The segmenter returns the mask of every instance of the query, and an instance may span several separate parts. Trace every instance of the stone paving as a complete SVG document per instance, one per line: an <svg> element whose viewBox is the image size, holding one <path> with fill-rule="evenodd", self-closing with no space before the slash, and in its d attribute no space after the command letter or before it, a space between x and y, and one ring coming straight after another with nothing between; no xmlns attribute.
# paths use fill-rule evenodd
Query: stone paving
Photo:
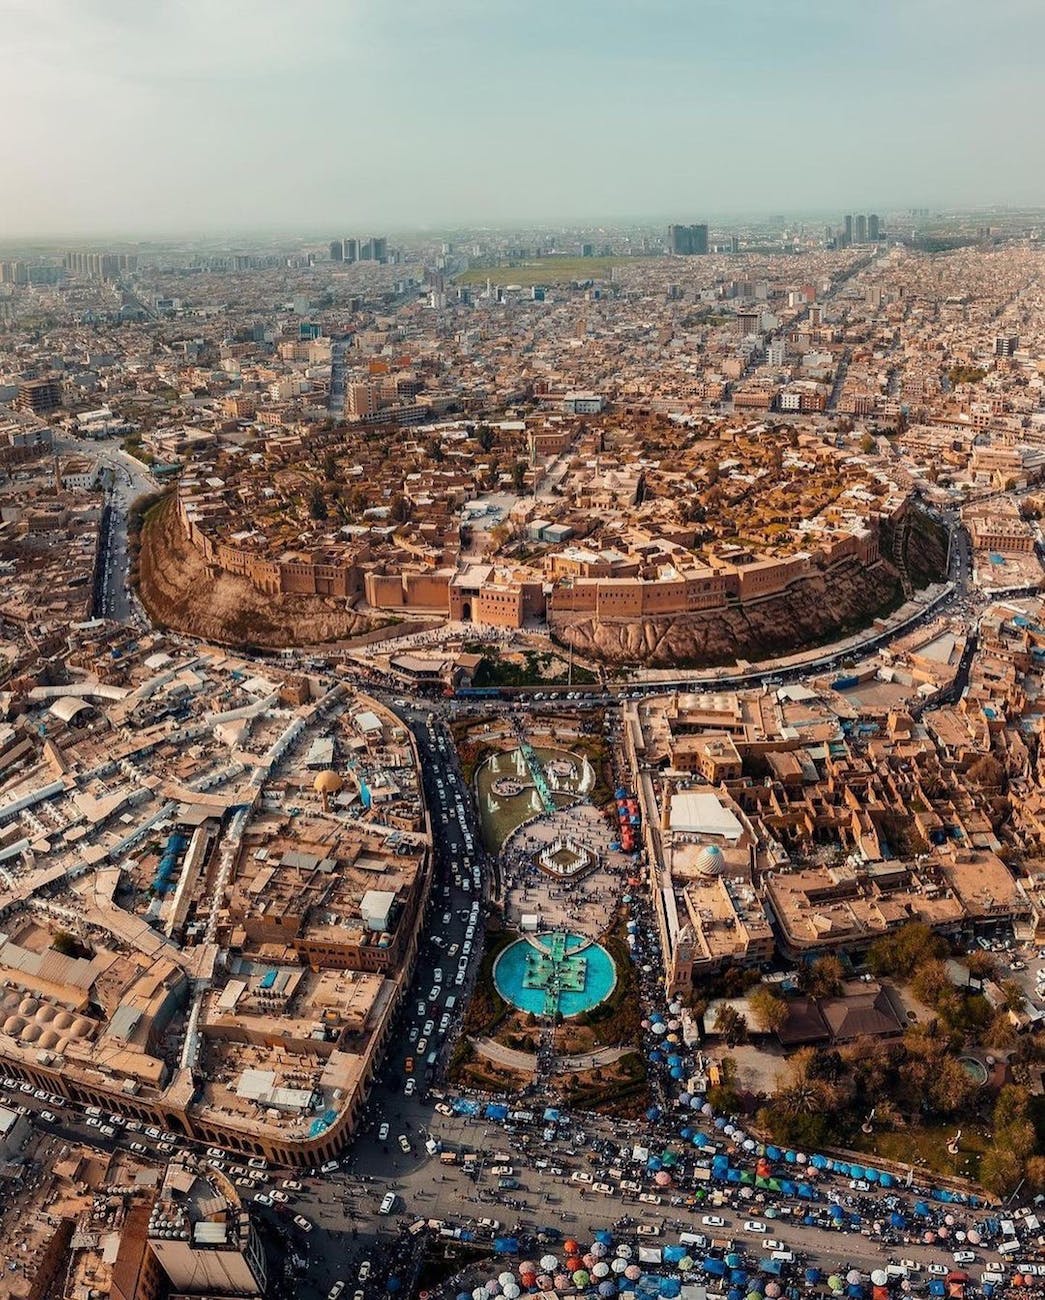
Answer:
<svg viewBox="0 0 1045 1300"><path fill-rule="evenodd" d="M501 869L506 885L505 908L507 925L518 930L523 915L539 915L542 930L568 929L594 939L603 933L611 917L621 886L621 875L629 870L629 861L623 853L609 849L615 834L606 818L589 804L581 804L560 810L520 827L506 843L501 854ZM577 880L557 880L541 870L534 860L536 854L560 838L576 840L599 855L601 866Z"/></svg>

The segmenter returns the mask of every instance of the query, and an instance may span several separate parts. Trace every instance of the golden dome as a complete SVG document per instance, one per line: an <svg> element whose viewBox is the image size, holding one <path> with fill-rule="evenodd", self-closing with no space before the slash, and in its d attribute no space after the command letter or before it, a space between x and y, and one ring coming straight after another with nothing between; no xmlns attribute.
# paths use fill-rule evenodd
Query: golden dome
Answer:
<svg viewBox="0 0 1045 1300"><path fill-rule="evenodd" d="M331 770L327 770L318 774L314 781L314 790L320 794L335 794L340 792L343 788L344 783L341 777L335 772Z"/></svg>

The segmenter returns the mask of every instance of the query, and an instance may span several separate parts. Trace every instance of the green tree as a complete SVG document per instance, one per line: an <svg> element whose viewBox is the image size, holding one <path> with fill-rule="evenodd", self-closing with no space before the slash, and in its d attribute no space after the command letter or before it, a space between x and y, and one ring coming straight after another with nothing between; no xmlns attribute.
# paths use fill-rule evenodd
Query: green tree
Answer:
<svg viewBox="0 0 1045 1300"><path fill-rule="evenodd" d="M827 955L818 959L800 973L804 988L809 996L817 998L836 996L841 993L845 971L840 959L833 955Z"/></svg>
<svg viewBox="0 0 1045 1300"><path fill-rule="evenodd" d="M495 432L489 424L484 423L477 426L475 436L480 447L484 452L488 452L493 447L495 439Z"/></svg>
<svg viewBox="0 0 1045 1300"><path fill-rule="evenodd" d="M922 922L912 921L878 940L868 950L868 962L875 975L887 975L902 979L910 978L914 970L923 962L946 955L947 943Z"/></svg>
<svg viewBox="0 0 1045 1300"><path fill-rule="evenodd" d="M393 500L390 511L390 515L393 522L400 524L408 522L411 517L412 511L412 507L408 498L403 495L399 495Z"/></svg>
<svg viewBox="0 0 1045 1300"><path fill-rule="evenodd" d="M326 501L321 488L317 484L311 491L308 508L310 517L315 521L320 522L326 521L328 517L328 511Z"/></svg>
<svg viewBox="0 0 1045 1300"><path fill-rule="evenodd" d="M1006 1011L1017 1013L1022 1010L1026 999L1022 988L1018 982L1012 979L1007 979L1000 985L1003 997L1003 1006Z"/></svg>
<svg viewBox="0 0 1045 1300"><path fill-rule="evenodd" d="M521 493L525 487L527 470L527 466L525 462L521 460L516 460L512 467L512 480L513 488L517 493Z"/></svg>
<svg viewBox="0 0 1045 1300"><path fill-rule="evenodd" d="M775 994L768 986L761 984L748 994L748 1005L755 1022L762 1031L768 1033L778 1033L787 1021L789 1014L786 1002Z"/></svg>
<svg viewBox="0 0 1045 1300"><path fill-rule="evenodd" d="M745 1017L729 1004L723 1004L718 1009L715 1022L715 1032L723 1038L730 1047L745 1042L748 1036L748 1025Z"/></svg>

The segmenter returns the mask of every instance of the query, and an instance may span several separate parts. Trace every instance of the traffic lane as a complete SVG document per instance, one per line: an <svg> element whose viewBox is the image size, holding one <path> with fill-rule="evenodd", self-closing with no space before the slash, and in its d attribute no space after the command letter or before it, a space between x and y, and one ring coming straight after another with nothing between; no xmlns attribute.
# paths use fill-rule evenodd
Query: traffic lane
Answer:
<svg viewBox="0 0 1045 1300"><path fill-rule="evenodd" d="M745 1218L757 1219L766 1207L755 1205L740 1213L727 1209L716 1216L726 1221L722 1227L702 1224L702 1214L680 1214L676 1207L652 1206L581 1190L577 1185L561 1179L558 1194L545 1187L524 1187L510 1196L524 1204L520 1211L504 1205L504 1194L485 1194L451 1166L432 1179L424 1176L416 1188L410 1178L396 1183L405 1205L395 1218L405 1220L417 1217L443 1219L451 1223L475 1221L482 1217L496 1218L506 1230L534 1230L549 1224L564 1232L589 1232L602 1227L612 1227L624 1212L635 1221L619 1235L642 1241L635 1225L657 1225L663 1230L649 1240L663 1243L677 1239L680 1231L700 1232L710 1237L731 1238L739 1249L757 1258L767 1252L762 1242L769 1237L780 1241L811 1263L829 1270L857 1267L866 1272L903 1257L912 1259L923 1272L933 1263L945 1268L954 1264L949 1253L916 1244L887 1244L863 1234L796 1225L780 1217L766 1220L766 1232L744 1232L742 1225ZM663 1225L677 1220L684 1225L682 1229ZM337 1210L329 1207L331 1220L337 1222ZM983 1269L982 1256L971 1271Z"/></svg>

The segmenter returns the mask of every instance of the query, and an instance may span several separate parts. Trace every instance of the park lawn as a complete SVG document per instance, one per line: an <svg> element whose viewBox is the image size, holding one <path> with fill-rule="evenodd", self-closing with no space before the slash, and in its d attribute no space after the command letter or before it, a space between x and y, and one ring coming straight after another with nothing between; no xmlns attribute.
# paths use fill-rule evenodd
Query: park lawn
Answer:
<svg viewBox="0 0 1045 1300"><path fill-rule="evenodd" d="M990 1131L981 1125L959 1125L950 1123L933 1127L914 1127L865 1135L859 1132L850 1144L853 1149L901 1165L909 1165L914 1160L916 1180L920 1169L927 1169L937 1174L978 1180L981 1156L990 1148ZM945 1146L959 1126L962 1130L958 1155L952 1158Z"/></svg>
<svg viewBox="0 0 1045 1300"><path fill-rule="evenodd" d="M517 264L470 268L455 277L455 283L462 285L485 285L488 279L495 286L519 285L523 287L546 284L567 283L577 280L609 279L614 266L645 262L655 259L643 257L617 256L584 257L568 255L551 255L546 257L526 259Z"/></svg>

